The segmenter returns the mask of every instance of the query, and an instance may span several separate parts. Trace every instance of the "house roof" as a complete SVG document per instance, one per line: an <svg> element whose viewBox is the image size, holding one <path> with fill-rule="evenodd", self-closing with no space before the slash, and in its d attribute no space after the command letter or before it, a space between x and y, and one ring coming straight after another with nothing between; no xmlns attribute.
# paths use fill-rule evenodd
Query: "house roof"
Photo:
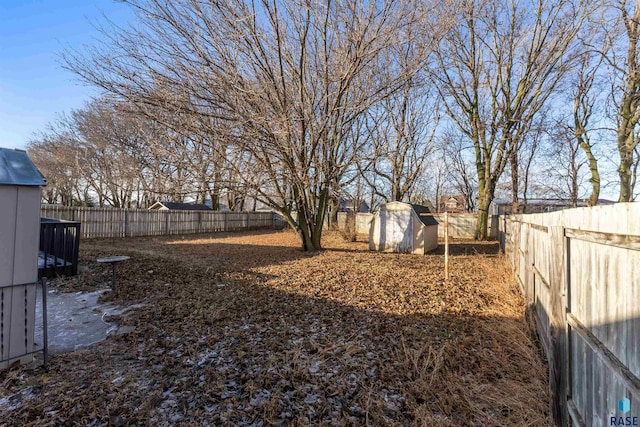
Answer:
<svg viewBox="0 0 640 427"><path fill-rule="evenodd" d="M420 219L423 224L427 226L435 225L439 224L435 217L431 215L420 215L423 214L432 214L428 207L421 205L413 204L409 204L416 213Z"/></svg>
<svg viewBox="0 0 640 427"><path fill-rule="evenodd" d="M339 206L338 209L341 212L350 211L354 211L356 203L355 199L339 198L338 203ZM368 204L364 201L360 201L358 208L358 213L364 213L369 212L370 208Z"/></svg>
<svg viewBox="0 0 640 427"><path fill-rule="evenodd" d="M206 211L212 210L210 207L203 204L188 203L170 202L158 202L153 205L159 204L165 207L170 210L208 210Z"/></svg>
<svg viewBox="0 0 640 427"><path fill-rule="evenodd" d="M36 186L46 186L46 180L37 168L28 157L26 151L16 149L0 148L0 185Z"/></svg>
<svg viewBox="0 0 640 427"><path fill-rule="evenodd" d="M527 199L526 204L529 205L559 206L568 206L572 203L570 199L548 198L550 199L538 199L534 198L532 199ZM493 204L500 205L509 205L513 203L513 201L509 199L496 198L492 202ZM616 202L606 199L598 199L598 204L607 205L613 204ZM586 206L586 199L578 199L578 206L582 207ZM524 203L524 200L521 200L521 203Z"/></svg>

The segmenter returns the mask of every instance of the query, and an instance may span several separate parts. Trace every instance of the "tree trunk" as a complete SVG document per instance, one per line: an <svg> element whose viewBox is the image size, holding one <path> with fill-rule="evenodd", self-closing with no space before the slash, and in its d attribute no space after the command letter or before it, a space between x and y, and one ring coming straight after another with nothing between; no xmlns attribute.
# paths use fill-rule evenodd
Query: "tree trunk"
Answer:
<svg viewBox="0 0 640 427"><path fill-rule="evenodd" d="M518 151L514 149L510 156L511 177L512 195L512 213L515 214L519 212L519 173L518 169L519 165L518 158Z"/></svg>
<svg viewBox="0 0 640 427"><path fill-rule="evenodd" d="M578 178L578 170L574 167L573 166L571 173L571 192L570 196L571 202L571 206L574 208L578 206L578 195L579 191Z"/></svg>
<svg viewBox="0 0 640 427"><path fill-rule="evenodd" d="M477 225L474 238L477 240L487 240L488 236L488 210L490 202L488 198L484 197L479 200L478 204Z"/></svg>
<svg viewBox="0 0 640 427"><path fill-rule="evenodd" d="M311 235L311 229L303 216L300 211L298 214L298 233L301 239L302 247L303 252L312 251L314 247Z"/></svg>
<svg viewBox="0 0 640 427"><path fill-rule="evenodd" d="M488 229L489 207L493 199L495 184L487 180L483 186L479 187L477 223L475 234L474 236L475 240L488 240Z"/></svg>
<svg viewBox="0 0 640 427"><path fill-rule="evenodd" d="M297 230L301 240L303 252L310 252L323 249L321 248L322 225L310 220L305 213L298 211L298 217Z"/></svg>
<svg viewBox="0 0 640 427"><path fill-rule="evenodd" d="M219 194L218 194L215 192L211 192L210 195L212 204L211 205L211 209L215 211L218 211L220 207L220 199Z"/></svg>
<svg viewBox="0 0 640 427"><path fill-rule="evenodd" d="M620 189L619 202L630 202L632 199L632 190L631 169L633 162L633 151L625 147L621 147L619 151L620 153L620 164L618 171L620 182Z"/></svg>
<svg viewBox="0 0 640 427"><path fill-rule="evenodd" d="M395 201L399 201L401 202L403 198L403 195L400 189L399 184L398 182L394 182L392 185L392 200Z"/></svg>
<svg viewBox="0 0 640 427"><path fill-rule="evenodd" d="M330 203L330 207L329 228L336 231L338 224L339 199L335 198L331 198Z"/></svg>
<svg viewBox="0 0 640 427"><path fill-rule="evenodd" d="M592 152L590 144L582 138L579 138L579 142L580 146L583 150L588 160L588 164L591 176L590 181L592 188L591 194L587 201L588 206L594 206L598 204L600 189L600 179L598 167L597 160Z"/></svg>
<svg viewBox="0 0 640 427"><path fill-rule="evenodd" d="M318 204L308 204L305 194L297 191L294 187L293 196L296 204L298 219L297 217L296 229L301 239L302 249L304 252L322 250L321 242L324 220L327 213L329 198L328 191L324 188L316 198ZM314 194L312 198L316 197Z"/></svg>

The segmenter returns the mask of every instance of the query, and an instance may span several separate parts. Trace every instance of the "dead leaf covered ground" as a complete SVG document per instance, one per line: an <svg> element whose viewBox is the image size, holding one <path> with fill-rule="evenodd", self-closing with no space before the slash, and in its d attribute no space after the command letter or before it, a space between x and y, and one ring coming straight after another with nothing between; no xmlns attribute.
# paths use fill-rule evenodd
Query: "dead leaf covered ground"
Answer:
<svg viewBox="0 0 640 427"><path fill-rule="evenodd" d="M0 374L0 425L320 425L521 426L547 425L546 367L524 318L525 306L503 259L489 246L462 243L452 246L451 279L444 284L442 254L424 256L368 252L367 243L345 241L336 233L324 237L325 250L314 254L300 252L296 236L290 232L258 232L148 238L83 240L81 244L82 269L78 277L55 281L61 290L93 290L102 287L108 272L94 260L104 255L129 255L132 259L119 266L119 294L105 297L121 304L147 303L118 321L136 328L131 333L115 336L91 348L54 357L48 370L19 368Z"/></svg>

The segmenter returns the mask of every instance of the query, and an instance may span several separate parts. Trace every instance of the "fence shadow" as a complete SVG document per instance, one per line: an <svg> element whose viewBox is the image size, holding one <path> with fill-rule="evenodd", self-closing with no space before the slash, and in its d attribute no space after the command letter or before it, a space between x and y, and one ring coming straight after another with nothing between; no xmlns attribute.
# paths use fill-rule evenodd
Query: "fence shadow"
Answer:
<svg viewBox="0 0 640 427"><path fill-rule="evenodd" d="M454 241L449 243L449 254L454 256L475 255L483 255L496 256L500 251L500 244L496 241L469 241L459 242ZM431 254L440 255L444 255L444 243L440 242L438 248L431 252Z"/></svg>

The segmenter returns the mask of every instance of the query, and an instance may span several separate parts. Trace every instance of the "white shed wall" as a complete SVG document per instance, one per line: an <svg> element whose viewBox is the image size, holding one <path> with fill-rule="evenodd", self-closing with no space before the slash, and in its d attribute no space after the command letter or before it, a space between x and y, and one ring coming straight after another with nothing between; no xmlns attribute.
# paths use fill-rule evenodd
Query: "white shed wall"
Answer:
<svg viewBox="0 0 640 427"><path fill-rule="evenodd" d="M409 204L398 202L391 202L383 207L372 219L369 235L369 244L370 250L405 253L422 254L438 247L437 225L431 226L425 226L417 214Z"/></svg>
<svg viewBox="0 0 640 427"><path fill-rule="evenodd" d="M412 217L412 210L404 208L403 204L388 204L374 217L371 223L370 236L370 249L379 251L413 253L413 234L411 225Z"/></svg>

